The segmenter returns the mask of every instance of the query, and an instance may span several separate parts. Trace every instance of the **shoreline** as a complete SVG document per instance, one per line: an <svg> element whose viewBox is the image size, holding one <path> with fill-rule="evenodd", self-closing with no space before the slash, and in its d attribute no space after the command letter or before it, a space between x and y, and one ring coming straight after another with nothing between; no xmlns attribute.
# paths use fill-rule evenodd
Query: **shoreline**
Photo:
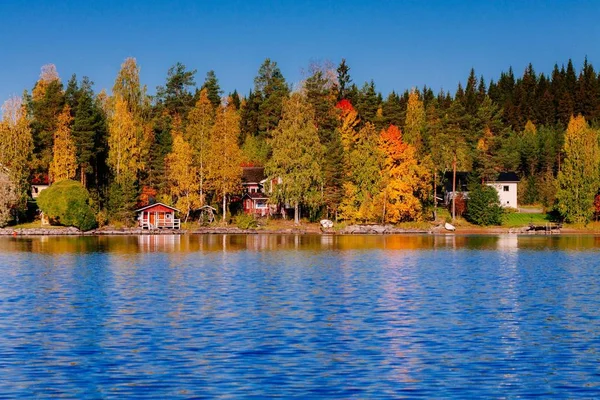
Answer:
<svg viewBox="0 0 600 400"><path fill-rule="evenodd" d="M548 232L542 231L526 231L525 227L521 228L491 227L472 227L458 228L454 231L448 231L439 227L434 227L430 229L408 228L400 228L384 225L352 225L339 230L327 229L315 229L313 225L282 229L243 229L235 227L221 227L199 228L187 230L145 230L138 228L105 228L82 232L75 228L71 227L37 228L0 228L0 237L37 236L138 236L143 235L147 236L160 235L221 235L225 234L240 235L330 235L337 236L346 235L353 236L376 235L404 235L417 234L440 235L539 235L547 236L568 234L583 235L599 235L600 231L580 228L563 228L557 231Z"/></svg>

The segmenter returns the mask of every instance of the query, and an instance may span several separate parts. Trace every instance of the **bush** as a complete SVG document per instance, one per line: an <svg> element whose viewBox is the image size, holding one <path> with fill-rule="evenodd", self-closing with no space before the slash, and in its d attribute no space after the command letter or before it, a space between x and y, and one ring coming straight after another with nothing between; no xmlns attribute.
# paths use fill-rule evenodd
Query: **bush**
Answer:
<svg viewBox="0 0 600 400"><path fill-rule="evenodd" d="M240 214L239 214L234 217L234 221L237 227L241 229L252 229L258 227L258 222L253 215L249 214L242 213Z"/></svg>
<svg viewBox="0 0 600 400"><path fill-rule="evenodd" d="M45 214L52 220L61 225L68 226L73 226L83 231L94 229L97 225L96 217L90 205L90 196L87 190L78 182L71 180L65 180L56 183L40 193L37 202L40 209Z"/></svg>
<svg viewBox="0 0 600 400"><path fill-rule="evenodd" d="M501 208L497 191L492 187L484 185L477 185L470 191L468 200L466 217L469 222L479 225L501 225L502 223L503 209Z"/></svg>

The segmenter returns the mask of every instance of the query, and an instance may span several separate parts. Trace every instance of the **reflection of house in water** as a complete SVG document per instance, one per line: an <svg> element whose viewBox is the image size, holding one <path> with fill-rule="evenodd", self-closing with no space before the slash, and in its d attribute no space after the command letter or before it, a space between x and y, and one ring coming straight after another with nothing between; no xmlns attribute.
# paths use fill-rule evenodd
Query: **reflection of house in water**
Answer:
<svg viewBox="0 0 600 400"><path fill-rule="evenodd" d="M498 250L508 251L514 251L518 250L518 236L516 235L501 235L503 236L499 236L497 242L497 246Z"/></svg>
<svg viewBox="0 0 600 400"><path fill-rule="evenodd" d="M168 252L179 251L181 248L181 235L173 235L161 234L159 235L139 235L138 240L139 252Z"/></svg>

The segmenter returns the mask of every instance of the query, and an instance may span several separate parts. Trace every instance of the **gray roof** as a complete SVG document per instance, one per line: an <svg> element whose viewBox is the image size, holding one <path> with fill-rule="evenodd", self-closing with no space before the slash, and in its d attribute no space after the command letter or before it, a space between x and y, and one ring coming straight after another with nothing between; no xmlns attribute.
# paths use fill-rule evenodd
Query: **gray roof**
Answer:
<svg viewBox="0 0 600 400"><path fill-rule="evenodd" d="M243 167L242 178L242 183L248 184L249 183L254 183L258 184L259 183L266 178L264 171L264 167Z"/></svg>

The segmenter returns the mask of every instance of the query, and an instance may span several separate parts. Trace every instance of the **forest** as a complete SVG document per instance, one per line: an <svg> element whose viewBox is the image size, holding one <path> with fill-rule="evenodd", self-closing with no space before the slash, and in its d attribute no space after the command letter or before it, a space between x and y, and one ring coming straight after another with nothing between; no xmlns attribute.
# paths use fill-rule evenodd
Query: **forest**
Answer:
<svg viewBox="0 0 600 400"><path fill-rule="evenodd" d="M140 67L134 58L125 59L110 91L94 92L91 78L73 76L63 83L54 65L43 65L39 78L21 96L5 100L0 127L0 226L31 217L31 185L74 180L89 193L89 204L98 225L117 223L133 224L135 209L155 201L178 207L182 219L193 220L195 211L205 204L213 205L225 217L230 202L240 197L242 166L264 166L267 177L278 180L269 201L290 204L299 216L314 220L326 217L337 221L395 223L430 219L436 202L434 188L440 190L444 173L453 169L470 172L482 183L502 171L514 171L520 176L519 203L540 205L568 222L585 223L594 217L600 180L599 122L600 118L600 77L586 58L578 72L570 59L566 65L555 65L550 74L537 73L531 64L519 75L510 68L489 81L472 70L453 93L424 87L381 95L374 82L354 83L347 62L310 64L301 83L291 86L274 60L266 59L259 68L250 92L224 94L214 71L209 71L200 85L195 71L178 62L167 71L165 81L152 96L140 79Z"/></svg>

